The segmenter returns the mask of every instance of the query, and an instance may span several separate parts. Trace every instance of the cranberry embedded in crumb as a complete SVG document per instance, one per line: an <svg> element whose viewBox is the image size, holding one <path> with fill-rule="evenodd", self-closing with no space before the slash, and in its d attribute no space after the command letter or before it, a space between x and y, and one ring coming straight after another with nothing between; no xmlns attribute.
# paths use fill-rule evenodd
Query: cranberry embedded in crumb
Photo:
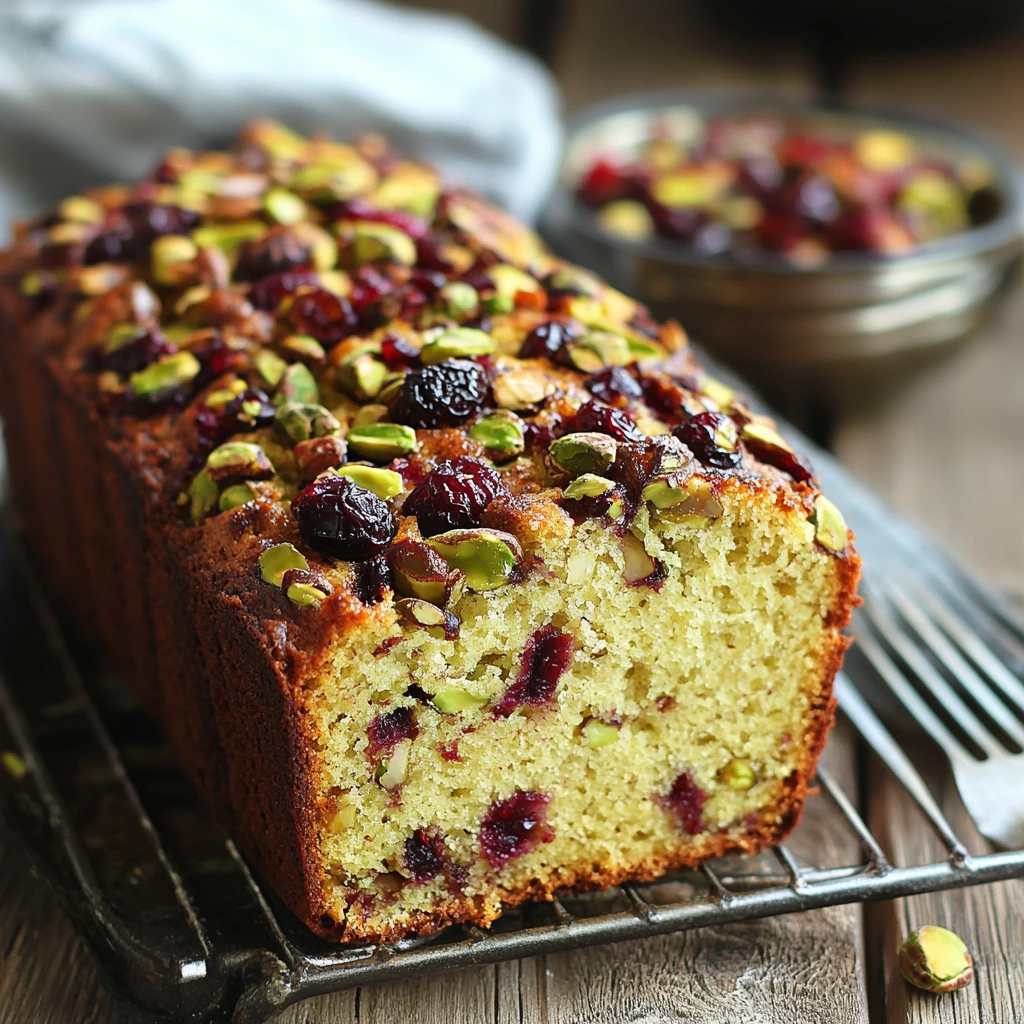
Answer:
<svg viewBox="0 0 1024 1024"><path fill-rule="evenodd" d="M585 383L586 388L597 399L609 405L621 405L628 401L637 400L643 397L643 392L639 384L627 370L619 366L611 366L589 376Z"/></svg>
<svg viewBox="0 0 1024 1024"><path fill-rule="evenodd" d="M274 228L264 238L243 243L239 248L233 278L238 281L258 281L272 275L312 269L312 259L310 247L302 242L286 228Z"/></svg>
<svg viewBox="0 0 1024 1024"><path fill-rule="evenodd" d="M403 859L406 867L410 872L414 883L423 884L435 877L444 869L447 859L447 855L442 835L435 830L417 829L405 842Z"/></svg>
<svg viewBox="0 0 1024 1024"><path fill-rule="evenodd" d="M529 332L524 340L519 353L519 358L555 357L566 344L581 333L581 326L574 321L552 320L539 325Z"/></svg>
<svg viewBox="0 0 1024 1024"><path fill-rule="evenodd" d="M159 330L153 329L142 333L109 352L100 356L97 361L100 368L114 371L124 376L137 372L158 360L161 356L173 353L176 349Z"/></svg>
<svg viewBox="0 0 1024 1024"><path fill-rule="evenodd" d="M394 371L407 370L418 364L420 355L419 348L402 335L388 333L381 341L381 357L389 370Z"/></svg>
<svg viewBox="0 0 1024 1024"><path fill-rule="evenodd" d="M596 432L608 434L620 441L632 441L643 440L645 436L628 413L596 401L590 400L578 409L575 416L575 430L582 432Z"/></svg>
<svg viewBox="0 0 1024 1024"><path fill-rule="evenodd" d="M328 348L354 333L359 328L359 320L348 300L318 286L312 286L296 296L288 310L287 319L293 330L297 333L311 336Z"/></svg>
<svg viewBox="0 0 1024 1024"><path fill-rule="evenodd" d="M685 772L675 780L670 791L661 801L662 805L676 815L683 830L691 835L697 835L707 829L702 817L703 808L707 800L707 794L696 785L691 773Z"/></svg>
<svg viewBox="0 0 1024 1024"><path fill-rule="evenodd" d="M488 394L488 383L485 370L476 363L465 360L449 360L407 374L391 407L391 415L395 421L420 429L431 429L456 426L464 422L486 405Z"/></svg>
<svg viewBox="0 0 1024 1024"><path fill-rule="evenodd" d="M287 271L282 273L271 274L255 282L249 292L248 298L256 308L267 311L275 311L284 298L293 293L303 286L316 285L318 278L316 274L310 271Z"/></svg>
<svg viewBox="0 0 1024 1024"><path fill-rule="evenodd" d="M390 751L402 740L415 739L420 731L413 711L410 707L403 706L377 716L369 724L367 728L368 740L367 755L373 758Z"/></svg>
<svg viewBox="0 0 1024 1024"><path fill-rule="evenodd" d="M332 476L318 479L298 495L292 506L301 533L305 540L320 552L344 561L363 561L384 553L397 532L397 523L386 503L370 491L355 484L345 477Z"/></svg>
<svg viewBox="0 0 1024 1024"><path fill-rule="evenodd" d="M537 706L547 704L552 700L560 677L570 667L574 649L574 638L550 625L532 634L525 648L518 678L506 691L493 708L494 717L507 717L522 705Z"/></svg>
<svg viewBox="0 0 1024 1024"><path fill-rule="evenodd" d="M480 843L484 857L492 867L500 868L510 860L526 853L540 842L550 842L554 837L553 831L545 822L547 808L551 798L543 793L517 790L508 798L491 805L481 824Z"/></svg>
<svg viewBox="0 0 1024 1024"><path fill-rule="evenodd" d="M737 450L730 451L716 444L716 431L720 430L723 424L732 425L728 417L721 413L705 412L694 416L674 429L671 433L689 448L698 461L707 466L723 469L730 469L739 466L742 460L741 454Z"/></svg>
<svg viewBox="0 0 1024 1024"><path fill-rule="evenodd" d="M403 507L403 513L416 516L421 533L427 538L449 530L471 528L480 525L482 516L488 505L500 495L507 493L507 488L496 471L479 460L468 456L460 456L438 466L411 492Z"/></svg>

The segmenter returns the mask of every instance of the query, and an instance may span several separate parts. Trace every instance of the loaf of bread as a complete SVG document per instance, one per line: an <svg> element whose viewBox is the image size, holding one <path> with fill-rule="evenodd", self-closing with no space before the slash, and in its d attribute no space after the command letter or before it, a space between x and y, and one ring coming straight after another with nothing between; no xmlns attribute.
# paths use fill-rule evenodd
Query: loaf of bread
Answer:
<svg viewBox="0 0 1024 1024"><path fill-rule="evenodd" d="M816 489L810 468L768 421L699 367L678 324L656 324L644 308L579 267L557 260L524 226L369 137L348 146L262 122L249 126L233 153L171 151L147 181L69 197L52 214L21 226L0 265L1 396L12 479L25 537L46 584L120 670L173 744L197 790L259 871L316 934L339 941L388 941L462 920L487 925L506 904L652 877L733 851L753 852L780 840L797 822L834 714L833 678L841 661L860 565L840 512Z"/></svg>

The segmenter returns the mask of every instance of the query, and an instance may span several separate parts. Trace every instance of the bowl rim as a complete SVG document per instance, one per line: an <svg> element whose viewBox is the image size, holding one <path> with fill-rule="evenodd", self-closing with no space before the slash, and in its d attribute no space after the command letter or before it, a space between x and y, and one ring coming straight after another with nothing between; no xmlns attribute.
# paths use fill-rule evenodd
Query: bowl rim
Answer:
<svg viewBox="0 0 1024 1024"><path fill-rule="evenodd" d="M951 260L961 260L1009 247L1020 248L1024 240L1024 173L1000 147L943 118L907 110L856 104L831 105L809 99L751 92L747 90L668 90L631 93L586 106L566 119L564 144L558 167L558 179L541 216L547 227L558 230L557 220L567 221L594 242L623 250L633 255L695 269L771 273L791 277L874 272L888 268L925 267ZM771 252L741 259L730 253L716 255L699 253L683 244L657 238L638 242L621 239L599 228L594 213L578 199L564 179L565 160L574 139L583 131L613 116L631 111L656 113L660 110L686 105L705 116L762 110L766 113L826 115L832 118L873 119L910 134L924 132L968 145L992 166L1005 203L1002 213L989 223L935 241L923 243L902 254L838 253L819 264L804 267Z"/></svg>

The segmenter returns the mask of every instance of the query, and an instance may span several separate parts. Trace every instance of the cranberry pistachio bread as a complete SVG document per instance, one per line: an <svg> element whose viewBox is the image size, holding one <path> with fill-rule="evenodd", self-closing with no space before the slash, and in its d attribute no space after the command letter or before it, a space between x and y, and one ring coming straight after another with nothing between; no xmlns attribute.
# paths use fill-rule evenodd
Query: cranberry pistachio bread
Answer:
<svg viewBox="0 0 1024 1024"><path fill-rule="evenodd" d="M196 787L262 873L316 933L339 941L390 940L460 920L488 924L505 904L634 879L777 842L797 821L835 710L832 692L860 567L845 524L799 455L731 389L702 372L677 324L657 324L642 307L580 268L554 258L531 232L471 194L446 188L431 169L402 160L374 137L347 146L261 121L247 129L234 153L171 151L146 182L89 191L19 229L2 262L2 401L13 481L28 541L46 578L89 637L106 649L175 746Z"/></svg>

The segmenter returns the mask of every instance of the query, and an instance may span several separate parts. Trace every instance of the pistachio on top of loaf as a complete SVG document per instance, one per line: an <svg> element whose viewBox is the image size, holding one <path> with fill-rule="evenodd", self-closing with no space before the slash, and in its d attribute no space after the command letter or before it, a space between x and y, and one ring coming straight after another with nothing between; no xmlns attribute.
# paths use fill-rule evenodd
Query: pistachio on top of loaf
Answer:
<svg viewBox="0 0 1024 1024"><path fill-rule="evenodd" d="M806 511L809 541L842 558L849 542L839 510L814 489L811 470L766 418L754 415L731 389L701 372L677 323L657 324L644 308L592 274L551 256L533 232L468 192L446 187L435 170L400 159L375 135L347 144L299 136L275 122L251 123L233 153L171 151L144 183L91 190L19 229L7 273L17 276L27 309L67 324L67 358L95 390L98 409L128 435L180 440L159 469L186 525L203 530L216 517L233 516L268 529L253 573L301 609L316 608L345 582L345 563L367 564L359 599L371 604L391 589L411 626L452 630L453 624L423 605L443 608L466 589L485 593L544 569L532 554L538 534L586 519L600 519L623 538L627 583L658 586L660 568L644 532L652 517L671 515L699 530L723 514L718 495L731 477L760 480ZM271 505L280 513L258 519L243 509Z"/></svg>

